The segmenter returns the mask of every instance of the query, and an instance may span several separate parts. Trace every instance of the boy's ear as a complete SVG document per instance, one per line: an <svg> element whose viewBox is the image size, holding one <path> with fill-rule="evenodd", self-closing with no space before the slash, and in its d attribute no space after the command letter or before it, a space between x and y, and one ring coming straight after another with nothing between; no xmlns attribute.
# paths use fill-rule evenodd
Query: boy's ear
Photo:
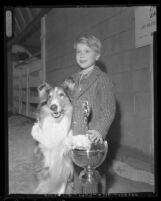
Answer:
<svg viewBox="0 0 161 201"><path fill-rule="evenodd" d="M96 61L99 60L100 56L100 54L97 54L96 57Z"/></svg>

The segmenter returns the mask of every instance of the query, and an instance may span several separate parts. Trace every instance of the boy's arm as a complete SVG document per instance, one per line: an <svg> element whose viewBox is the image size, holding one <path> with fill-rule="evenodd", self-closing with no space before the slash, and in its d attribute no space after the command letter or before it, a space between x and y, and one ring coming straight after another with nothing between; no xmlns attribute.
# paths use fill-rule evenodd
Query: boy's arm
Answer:
<svg viewBox="0 0 161 201"><path fill-rule="evenodd" d="M115 98L113 92L113 87L112 80L106 75L104 75L99 78L98 85L98 89L100 101L100 105L101 111L99 112L101 112L99 120L98 120L93 129L94 130L98 131L102 136L104 138L105 138L108 132L114 118L115 114L116 107Z"/></svg>

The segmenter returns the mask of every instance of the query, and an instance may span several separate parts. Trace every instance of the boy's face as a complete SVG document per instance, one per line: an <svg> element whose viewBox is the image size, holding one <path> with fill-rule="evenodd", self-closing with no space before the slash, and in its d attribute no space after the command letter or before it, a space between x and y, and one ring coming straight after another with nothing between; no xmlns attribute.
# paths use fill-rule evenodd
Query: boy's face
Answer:
<svg viewBox="0 0 161 201"><path fill-rule="evenodd" d="M81 68L85 69L94 65L97 60L99 59L100 55L93 50L93 49L89 47L85 44L78 43L76 49L76 60L78 64Z"/></svg>

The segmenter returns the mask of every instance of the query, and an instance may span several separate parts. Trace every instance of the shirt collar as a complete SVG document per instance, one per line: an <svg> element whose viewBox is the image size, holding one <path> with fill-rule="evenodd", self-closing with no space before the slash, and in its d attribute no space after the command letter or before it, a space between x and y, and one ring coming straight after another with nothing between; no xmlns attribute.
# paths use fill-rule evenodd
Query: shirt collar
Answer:
<svg viewBox="0 0 161 201"><path fill-rule="evenodd" d="M95 66L91 66L93 67L90 67L84 70L82 70L78 73L80 73L80 76L84 76L84 75L88 76L93 70Z"/></svg>

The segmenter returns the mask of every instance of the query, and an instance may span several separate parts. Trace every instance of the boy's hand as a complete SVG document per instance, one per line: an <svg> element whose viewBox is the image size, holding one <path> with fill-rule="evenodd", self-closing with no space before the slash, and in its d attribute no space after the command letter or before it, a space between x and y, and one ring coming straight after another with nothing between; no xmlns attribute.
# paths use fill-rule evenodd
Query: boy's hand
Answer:
<svg viewBox="0 0 161 201"><path fill-rule="evenodd" d="M98 131L94 130L88 130L87 133L89 140L93 143L101 143L102 144L103 143L103 139L102 136Z"/></svg>

